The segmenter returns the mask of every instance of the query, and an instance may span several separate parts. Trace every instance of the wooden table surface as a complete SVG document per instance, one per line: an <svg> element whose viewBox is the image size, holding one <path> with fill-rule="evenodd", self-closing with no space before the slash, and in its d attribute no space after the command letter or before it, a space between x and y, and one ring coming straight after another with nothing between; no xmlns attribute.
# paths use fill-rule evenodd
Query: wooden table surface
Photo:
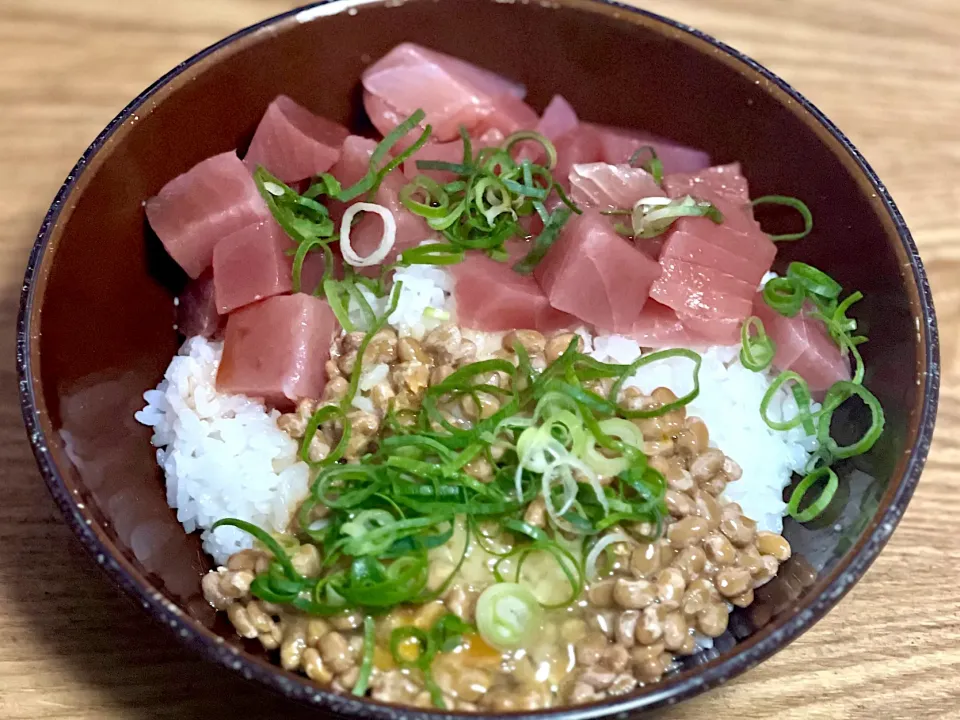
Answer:
<svg viewBox="0 0 960 720"><path fill-rule="evenodd" d="M960 512L960 443L951 434L960 430L960 78L960 2L953 0L645 0L644 6L703 29L752 56L789 81L843 128L886 182L913 231L934 286L942 337L943 389L937 438L918 492L890 544L867 575L825 620L774 658L718 690L656 716L671 720L694 718L960 718L960 534L954 520ZM111 587L63 524L38 475L21 424L13 365L15 316L26 257L46 207L83 149L128 100L182 59L236 29L293 6L287 0L1 0L0 19L0 356L7 358L0 375L0 718L306 718L312 715L197 659Z"/></svg>

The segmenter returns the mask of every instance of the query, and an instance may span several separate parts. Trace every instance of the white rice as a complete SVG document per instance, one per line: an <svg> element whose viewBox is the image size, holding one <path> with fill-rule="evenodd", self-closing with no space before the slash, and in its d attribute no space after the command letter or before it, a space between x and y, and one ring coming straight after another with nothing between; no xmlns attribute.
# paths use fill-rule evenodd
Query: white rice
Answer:
<svg viewBox="0 0 960 720"><path fill-rule="evenodd" d="M135 415L138 421L153 428L158 461L166 473L168 500L186 531L203 530L204 548L219 562L253 542L247 534L230 527L208 530L220 518L233 517L252 522L270 531L281 532L308 491L309 469L296 458L297 444L277 427L278 411L268 411L260 401L216 392L215 376L223 344L192 337L173 360L158 388L145 393L146 408ZM794 471L801 471L817 445L799 429L787 432L772 431L761 418L758 406L774 375L749 371L739 363L737 348L714 347L702 352L699 396L687 406L688 414L700 417L708 427L713 445L738 462L743 470L742 479L728 485L725 496L736 503L765 530L780 532L786 506L781 497ZM418 265L397 270L394 280L404 282L398 305L388 322L400 333L420 338L433 327L455 319L452 276L437 266ZM645 366L626 383L648 393L657 387L668 387L679 396L692 389L692 361L677 358ZM627 364L641 355L641 348L631 339L614 335L592 337L586 329L579 329L588 353L600 360ZM790 393L781 389L771 404L772 417L792 416L797 407ZM501 334L469 333L484 355L499 347ZM361 385L370 387L382 379L387 366L375 366L363 374ZM362 290L376 313L386 310L386 301ZM363 317L358 307L350 305L351 318L363 329Z"/></svg>
<svg viewBox="0 0 960 720"><path fill-rule="evenodd" d="M288 525L292 512L308 493L309 473L307 465L297 460L297 444L277 426L278 411L267 411L263 403L240 395L218 393L214 385L223 345L197 337L188 340L169 366L159 387L144 394L148 406L134 415L138 421L155 429L151 444L157 447L157 458L166 475L167 499L187 533L203 529L203 548L219 563L224 563L231 554L252 546L252 537L237 528L223 527L211 532L210 527L221 518L231 517L251 522L271 532L283 532Z"/></svg>

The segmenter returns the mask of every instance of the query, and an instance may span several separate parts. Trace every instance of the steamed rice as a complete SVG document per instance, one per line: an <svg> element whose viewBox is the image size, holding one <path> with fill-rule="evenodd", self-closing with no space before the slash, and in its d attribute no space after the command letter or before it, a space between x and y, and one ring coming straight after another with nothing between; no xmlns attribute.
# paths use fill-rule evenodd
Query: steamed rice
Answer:
<svg viewBox="0 0 960 720"><path fill-rule="evenodd" d="M220 564L236 551L252 546L250 535L231 527L209 529L220 518L232 517L251 522L273 532L284 532L294 511L308 492L310 469L297 459L297 443L277 427L278 411L268 411L262 402L242 396L218 393L214 385L223 345L197 337L189 339L170 365L160 386L144 394L147 406L135 416L139 422L154 428L153 443L166 476L168 502L187 532L203 530L204 549ZM799 428L786 432L771 430L759 415L760 402L774 375L749 371L739 363L737 348L715 347L701 350L700 395L686 407L689 415L699 416L710 430L711 444L738 462L744 473L739 481L728 484L725 497L740 504L745 514L758 522L758 529L780 532L786 507L782 495L794 471L801 471L817 444ZM418 265L398 270L394 280L404 282L397 308L388 321L399 333L420 338L433 327L455 319L451 275L440 267ZM648 393L657 387L667 387L680 396L692 390L691 361L677 357L647 365L625 383ZM641 348L631 339L615 335L592 336L581 328L587 352L601 361L628 363L640 356ZM780 389L769 408L772 418L795 415L797 406L789 391ZM482 355L499 347L500 334L471 333ZM385 369L375 366L363 373L362 384L374 384ZM385 311L387 302L362 289L376 313ZM350 306L351 317L362 327L363 317L357 306Z"/></svg>
<svg viewBox="0 0 960 720"><path fill-rule="evenodd" d="M279 411L268 411L260 400L217 392L214 383L222 352L222 343L195 337L187 340L168 368L159 387L144 394L148 406L134 415L138 421L155 429L151 442L157 449L157 459L166 476L167 501L188 533L203 529L203 548L219 563L224 563L231 554L252 546L252 537L237 528L223 527L211 532L210 527L221 518L234 517L251 522L271 532L284 532L294 510L308 494L309 467L297 459L298 444L277 426Z"/></svg>

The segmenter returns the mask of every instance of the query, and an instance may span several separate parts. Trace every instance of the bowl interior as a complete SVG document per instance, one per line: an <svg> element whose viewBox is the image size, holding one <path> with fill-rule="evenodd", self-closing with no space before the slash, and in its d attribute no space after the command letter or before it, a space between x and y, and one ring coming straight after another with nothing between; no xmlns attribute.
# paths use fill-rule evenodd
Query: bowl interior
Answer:
<svg viewBox="0 0 960 720"><path fill-rule="evenodd" d="M576 0L548 4L510 4L481 0L416 0L396 7L359 2L353 15L340 2L279 21L225 44L185 67L145 97L102 138L54 212L33 275L26 318L29 381L40 434L34 437L40 459L52 462L48 480L67 516L137 592L162 598L235 644L228 626L217 624L199 594L199 575L208 566L196 536L186 536L168 505L147 429L133 421L144 391L156 385L178 346L171 301L184 279L146 227L141 203L173 177L213 154L245 146L268 103L279 93L288 94L318 113L367 132L357 82L364 67L400 41L418 42L464 58L526 83L531 104L541 110L554 93L562 93L587 120L644 129L709 151L717 163L741 161L754 196L775 193L803 197L816 216L816 232L800 243L781 247L777 269L796 257L826 270L846 287L865 293L856 313L870 341L865 348L866 383L882 401L887 417L886 437L871 453L839 467L845 499L831 515L812 527L787 523L786 534L797 554L780 579L763 590L751 612L740 614L718 646L688 662L718 664L773 633L830 585L838 598L864 567L842 577L852 558L866 546L880 522L896 519L910 490L900 485L931 407L924 409L925 367L932 357L917 265L899 234L898 219L849 149L800 102L762 72L698 36L622 7ZM865 420L853 411L839 421L853 433ZM689 673L681 673L664 687L679 687Z"/></svg>

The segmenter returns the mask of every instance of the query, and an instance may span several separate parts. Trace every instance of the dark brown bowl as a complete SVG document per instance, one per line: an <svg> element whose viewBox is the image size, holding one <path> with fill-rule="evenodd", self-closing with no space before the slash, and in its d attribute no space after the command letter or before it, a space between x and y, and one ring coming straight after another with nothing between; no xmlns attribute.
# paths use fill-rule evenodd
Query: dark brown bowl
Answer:
<svg viewBox="0 0 960 720"><path fill-rule="evenodd" d="M661 683L634 695L575 709L530 714L538 716L593 717L666 705L702 692L755 665L793 640L826 613L862 575L894 531L919 478L933 432L939 381L937 332L930 290L911 235L881 182L844 135L812 105L769 71L712 38L663 18L610 2L563 0L540 3L504 3L491 0L414 0L410 2L343 0L288 13L236 34L177 67L132 102L91 145L63 185L45 220L27 266L18 327L18 366L24 419L40 469L65 518L109 576L201 654L275 690L347 716L385 718L436 716L328 692L269 663L264 654L240 643L200 598L199 577L208 566L196 536L186 536L169 508L147 430L132 419L145 390L156 385L178 345L171 300L183 278L146 228L141 203L170 179L210 155L246 145L267 103L280 92L291 95L323 115L365 130L357 82L365 65L400 41L411 40L463 57L528 83L530 101L541 109L555 91L563 94L590 120L645 129L707 150L720 162L741 160L754 194L781 193L805 198L818 221L814 235L783 250L780 264L799 256L866 294L857 313L870 338L864 352L868 383L887 410L886 435L870 454L840 467L845 500L827 521L806 528L788 521L785 532L797 555L776 581L763 589L751 611L735 616L728 634Z"/></svg>

